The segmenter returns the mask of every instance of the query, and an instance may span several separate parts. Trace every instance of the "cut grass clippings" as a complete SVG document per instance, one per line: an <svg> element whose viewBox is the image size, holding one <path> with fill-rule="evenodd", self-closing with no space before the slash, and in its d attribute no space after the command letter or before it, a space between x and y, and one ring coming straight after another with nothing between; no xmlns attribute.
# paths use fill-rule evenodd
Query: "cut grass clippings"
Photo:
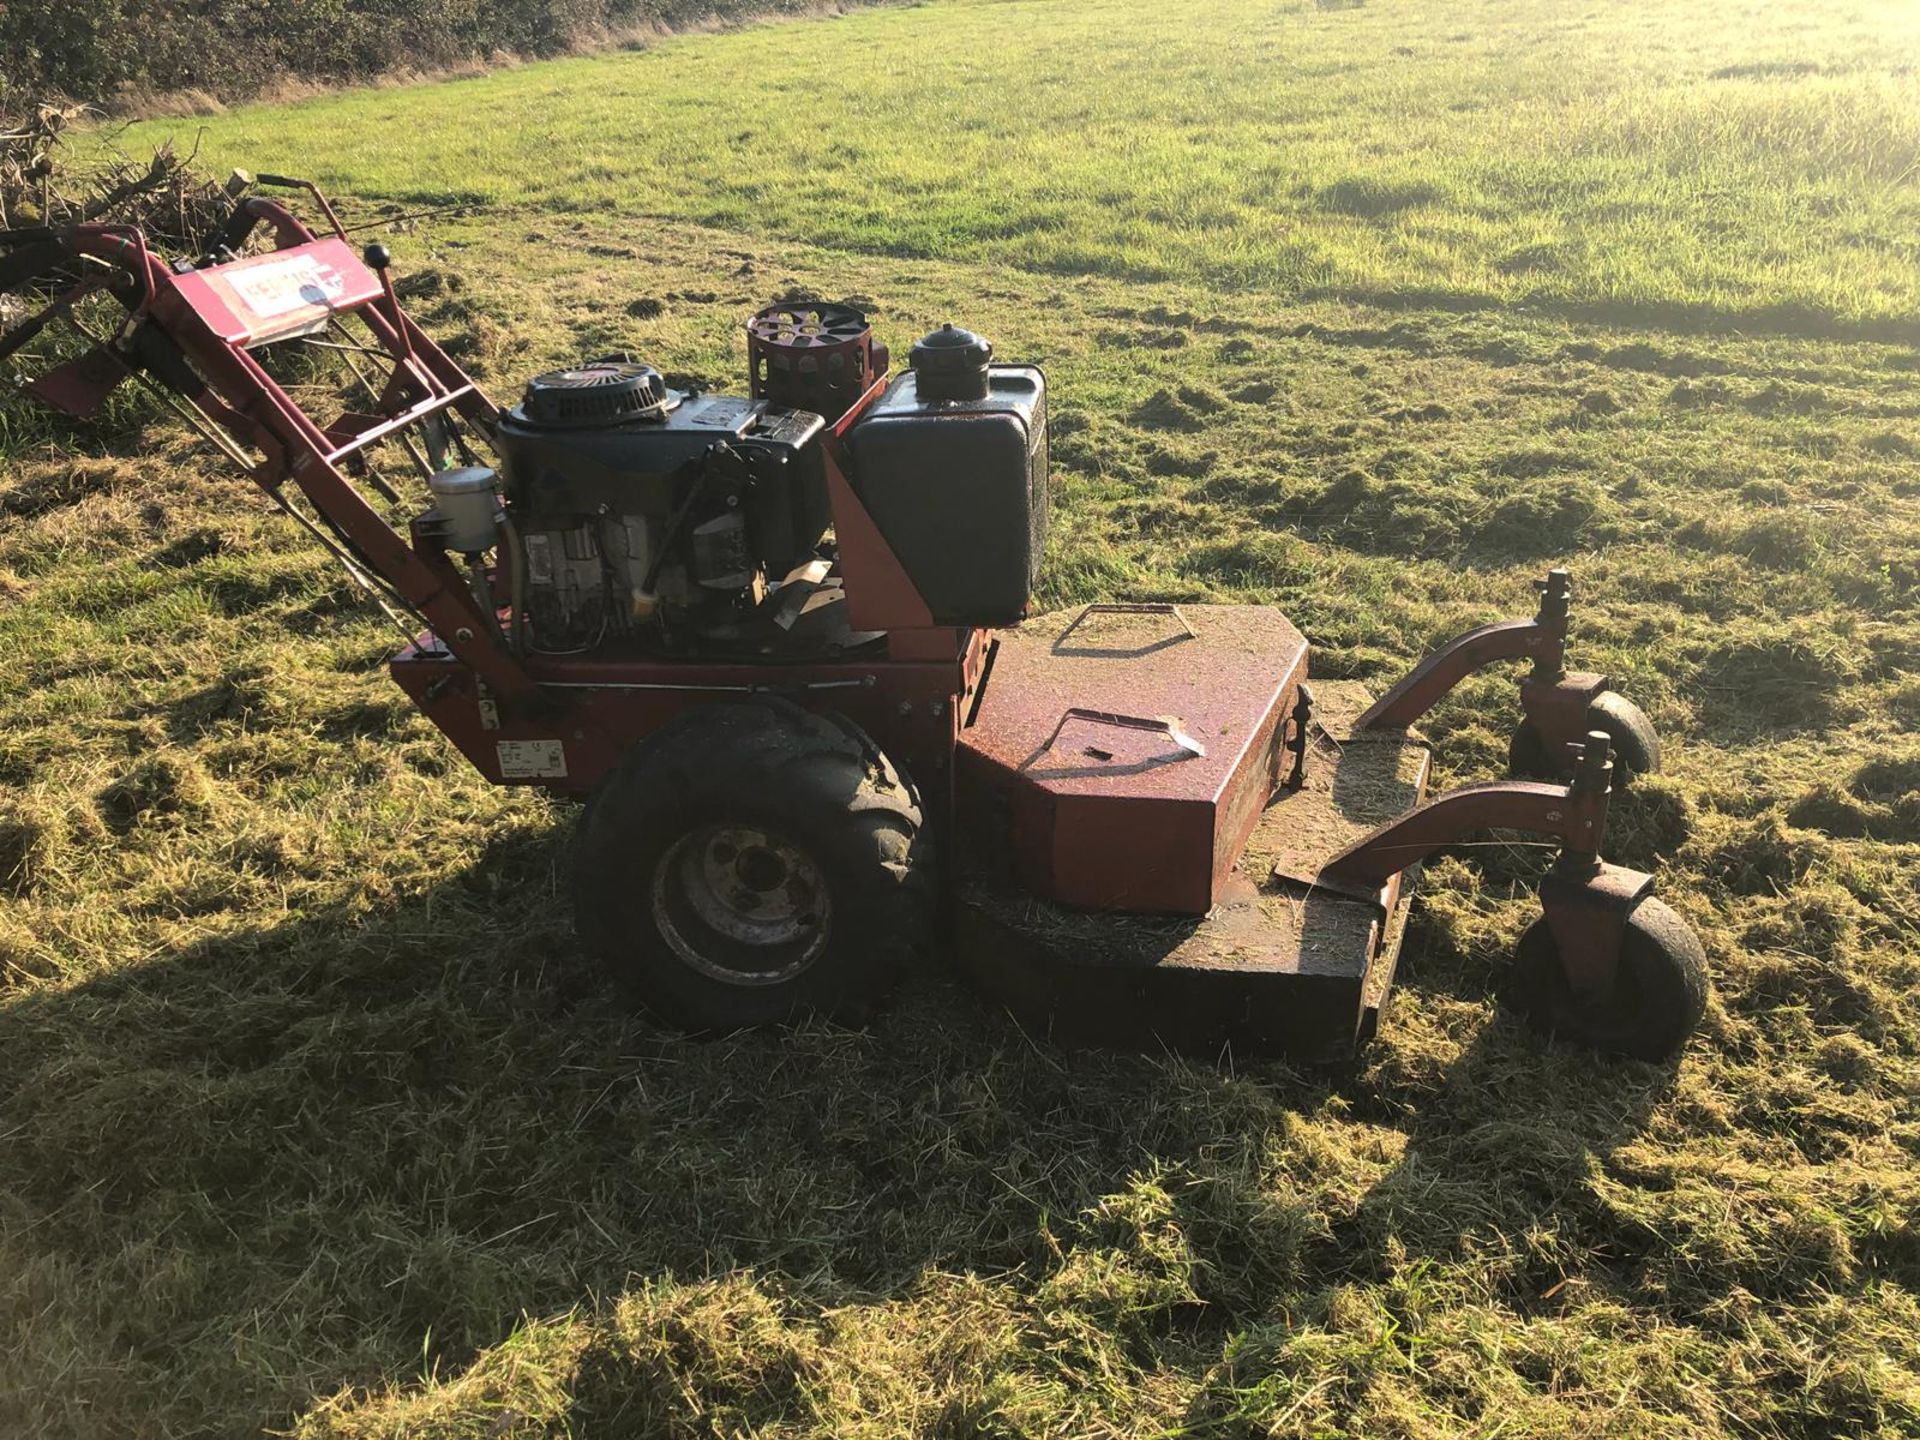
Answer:
<svg viewBox="0 0 1920 1440"><path fill-rule="evenodd" d="M1056 1050L933 970L873 1027L687 1043L624 1011L569 936L569 809L483 785L381 674L391 632L256 494L130 398L82 433L5 402L0 533L0 1433L42 1436L855 1436L1904 1437L1920 1431L1920 802L1912 734L1920 719L1920 345L1915 344L1908 7L1386 3L1354 7L936 4L222 117L205 143L224 162L315 173L352 194L356 220L466 192L492 208L387 234L417 313L503 398L539 368L620 347L704 384L741 385L744 317L775 294L858 297L896 351L948 318L1049 371L1057 497L1041 598L1272 602L1314 639L1316 674L1382 683L1458 629L1532 607L1530 579L1555 562L1575 571L1574 663L1610 672L1662 727L1670 765L1617 804L1611 844L1701 931L1716 990L1701 1034L1675 1069L1608 1062L1530 1035L1493 998L1545 853L1489 842L1428 865L1382 1037L1347 1071ZM1431 723L1442 784L1499 773L1517 675L1466 684Z"/></svg>

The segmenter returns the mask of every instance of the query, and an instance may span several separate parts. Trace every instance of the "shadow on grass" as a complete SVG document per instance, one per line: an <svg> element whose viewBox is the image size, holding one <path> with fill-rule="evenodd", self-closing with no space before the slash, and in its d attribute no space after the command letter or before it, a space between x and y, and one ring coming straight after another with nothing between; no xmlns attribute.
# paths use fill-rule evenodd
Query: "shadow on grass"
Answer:
<svg viewBox="0 0 1920 1440"><path fill-rule="evenodd" d="M1631 1232L1603 1204L1594 1181L1614 1149L1633 1140L1674 1080L1671 1068L1611 1063L1520 1036L1505 1022L1483 1028L1408 1109L1390 1076L1342 1090L1362 1119L1374 1113L1404 1141L1396 1159L1308 1250L1302 1284L1225 1335L1218 1360L1202 1373L1178 1434L1272 1434L1275 1413L1291 1417L1310 1405L1326 1422L1341 1419L1349 1405L1320 1396L1365 1396L1372 1375L1425 1372L1427 1347L1453 1348L1476 1329L1522 1337L1534 1321L1552 1324L1595 1300L1635 1306L1649 1252L1645 1234ZM1447 1401L1472 1416L1480 1397L1443 1386Z"/></svg>
<svg viewBox="0 0 1920 1440"><path fill-rule="evenodd" d="M337 1390L457 1372L529 1317L565 1315L663 1280L743 1273L801 1312L911 1300L935 1275L975 1275L1109 1322L1183 1368L1242 1334L1279 1339L1327 1310L1337 1287L1518 1235L1561 1235L1512 1267L1513 1296L1538 1296L1573 1257L1608 1249L1586 1196L1589 1159L1634 1131L1660 1089L1658 1076L1544 1048L1500 1021L1437 1070L1396 1049L1351 1074L1306 1073L1271 1064L1233 1071L1164 1057L1051 1050L936 975L909 983L897 1009L864 1033L820 1027L695 1044L621 1012L568 933L563 835L510 833L433 889L217 937L61 990L16 994L0 1012L0 1221L14 1302L0 1322L47 1434L61 1413L222 1432L278 1422ZM625 1374L597 1372L589 1410L625 1407L607 1386L697 1383L683 1374ZM1210 1370L1196 1415L1232 1401L1226 1364ZM1111 1292L1110 1276L1146 1275L1147 1299ZM1171 1261L1152 1238L1169 1223L1185 1237Z"/></svg>

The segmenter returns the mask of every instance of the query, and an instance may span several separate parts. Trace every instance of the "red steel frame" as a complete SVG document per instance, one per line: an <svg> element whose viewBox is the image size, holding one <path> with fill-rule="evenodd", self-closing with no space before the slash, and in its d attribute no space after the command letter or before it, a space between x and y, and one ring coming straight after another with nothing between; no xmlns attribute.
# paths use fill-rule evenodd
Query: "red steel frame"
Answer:
<svg viewBox="0 0 1920 1440"><path fill-rule="evenodd" d="M1520 690L1525 719L1537 727L1551 754L1566 754L1564 747L1585 737L1588 706L1612 684L1605 674L1566 671L1564 660L1570 612L1571 584L1568 570L1556 568L1535 584L1541 591L1540 609L1533 619L1496 622L1468 631L1425 659L1363 714L1355 724L1358 729L1407 729L1417 722L1469 674L1503 659L1531 658L1533 665Z"/></svg>
<svg viewBox="0 0 1920 1440"><path fill-rule="evenodd" d="M795 662L660 658L609 647L589 655L512 661L537 702L516 704L517 694L501 693L458 646L440 649L438 631L396 655L390 667L395 679L484 775L507 784L519 778L503 774L498 745L516 740L558 740L566 747L565 774L533 779L555 792L584 797L631 744L691 705L755 693L779 694L811 708L829 708L848 715L904 766L943 817L950 809L953 754L965 705L984 674L987 640L979 629L938 626L847 481L841 437L887 386L882 377L838 420L823 441L840 567L853 627L887 631L883 651L838 659ZM489 629L468 635L464 643L496 648Z"/></svg>

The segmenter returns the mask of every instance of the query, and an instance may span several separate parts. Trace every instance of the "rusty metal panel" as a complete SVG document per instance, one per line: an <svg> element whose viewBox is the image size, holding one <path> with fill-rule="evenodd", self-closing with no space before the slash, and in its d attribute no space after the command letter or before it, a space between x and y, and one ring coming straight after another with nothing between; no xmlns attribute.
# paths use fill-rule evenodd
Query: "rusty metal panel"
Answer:
<svg viewBox="0 0 1920 1440"><path fill-rule="evenodd" d="M1261 606L1098 605L1033 620L998 634L993 669L970 723L961 731L959 763L967 782L961 804L998 805L1010 819L1014 870L1025 889L1074 907L1201 915L1215 904L1276 777L1280 727L1306 666L1306 641L1280 612Z"/></svg>
<svg viewBox="0 0 1920 1440"><path fill-rule="evenodd" d="M958 880L963 961L990 990L1025 1020L1066 1042L1163 1045L1208 1054L1224 1046L1325 1059L1348 1053L1371 1032L1390 985L1413 888L1400 877L1377 892L1356 892L1317 883L1319 866L1353 838L1420 801L1429 769L1425 745L1396 733L1344 736L1339 728L1366 705L1365 691L1349 682L1315 684L1338 739L1320 735L1304 786L1279 790L1265 808L1217 903L1206 915L1094 914L1036 898L975 869Z"/></svg>
<svg viewBox="0 0 1920 1440"><path fill-rule="evenodd" d="M1143 911L1166 910L1173 883L1190 886L1196 910L1212 903L1209 859L1215 846L1212 807L1159 797L1090 796L1054 808L1048 854L1057 894L1090 898L1069 903L1092 904L1098 908ZM1123 862L1116 864L1111 848L1115 834L1128 836Z"/></svg>
<svg viewBox="0 0 1920 1440"><path fill-rule="evenodd" d="M984 667L985 648L979 631L944 630L900 633L877 653L789 664L652 657L634 647L560 659L536 657L529 671L543 688L540 705L521 704L488 689L469 665L424 640L391 657L390 675L485 777L497 783L526 783L578 798L587 795L630 747L689 706L773 693L811 710L843 714L863 727L911 777L935 813L948 813L954 743L960 703Z"/></svg>

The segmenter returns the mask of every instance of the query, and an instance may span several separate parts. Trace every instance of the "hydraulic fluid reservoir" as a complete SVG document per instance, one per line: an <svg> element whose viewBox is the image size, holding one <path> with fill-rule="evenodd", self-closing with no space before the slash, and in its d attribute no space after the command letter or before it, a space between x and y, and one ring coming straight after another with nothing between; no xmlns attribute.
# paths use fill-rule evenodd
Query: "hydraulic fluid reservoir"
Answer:
<svg viewBox="0 0 1920 1440"><path fill-rule="evenodd" d="M467 466L437 472L428 479L436 510L444 523L446 549L457 553L470 554L486 550L495 545L498 479L495 470L482 466Z"/></svg>
<svg viewBox="0 0 1920 1440"><path fill-rule="evenodd" d="M976 335L947 326L913 347L913 369L893 383L849 433L853 487L939 625L999 625L1015 622L1026 613L1047 530L1047 444L1044 376L1035 366L989 364L990 346Z"/></svg>

